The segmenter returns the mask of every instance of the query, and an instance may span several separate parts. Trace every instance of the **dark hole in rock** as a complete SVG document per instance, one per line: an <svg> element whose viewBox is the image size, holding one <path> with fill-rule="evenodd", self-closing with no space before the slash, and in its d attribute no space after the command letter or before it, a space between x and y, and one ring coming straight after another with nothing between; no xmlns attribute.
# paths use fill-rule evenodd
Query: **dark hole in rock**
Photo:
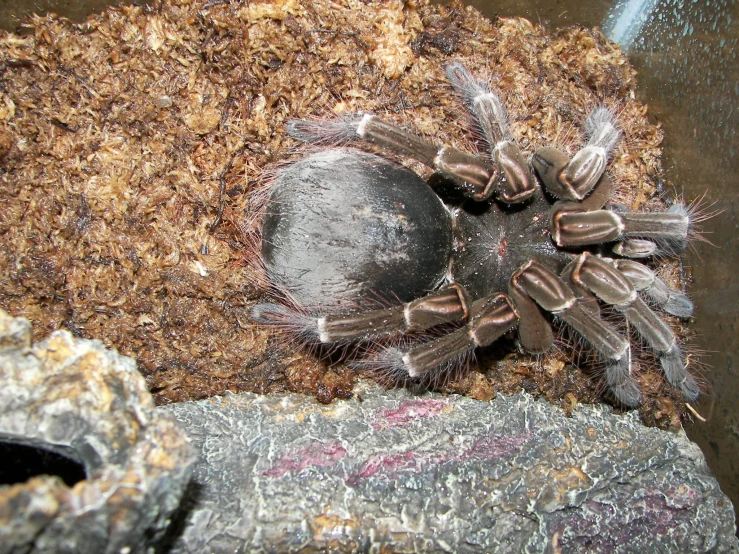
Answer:
<svg viewBox="0 0 739 554"><path fill-rule="evenodd" d="M32 477L42 475L50 475L59 476L69 488L86 477L85 470L83 465L69 458L55 452L33 446L10 443L0 442L0 485L8 485L25 482Z"/></svg>

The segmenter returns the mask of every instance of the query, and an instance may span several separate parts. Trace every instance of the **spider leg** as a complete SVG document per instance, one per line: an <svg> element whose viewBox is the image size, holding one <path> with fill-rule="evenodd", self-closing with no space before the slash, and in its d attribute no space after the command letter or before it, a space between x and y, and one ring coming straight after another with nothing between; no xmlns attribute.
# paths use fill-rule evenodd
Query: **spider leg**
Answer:
<svg viewBox="0 0 739 554"><path fill-rule="evenodd" d="M251 318L258 323L286 327L290 326L298 330L300 334L324 344L361 339L395 333L421 331L443 323L448 323L467 318L470 312L468 295L463 288L457 285L452 285L411 302L388 308L355 313L336 314L314 317L303 314L290 314L284 306L277 304L260 304L251 309Z"/></svg>
<svg viewBox="0 0 739 554"><path fill-rule="evenodd" d="M501 169L498 197L509 203L520 202L531 196L537 190L529 165L525 160L509 129L506 112L498 95L492 92L486 82L477 81L461 63L454 62L446 65L446 74L453 88L465 101L470 112L474 115L491 150L494 162Z"/></svg>
<svg viewBox="0 0 739 554"><path fill-rule="evenodd" d="M552 237L557 245L563 247L581 246L633 239L647 239L672 252L682 250L686 243L690 226L690 215L683 204L675 204L664 212L618 212L610 210L584 210L573 203L556 203L550 213L550 230ZM625 248L631 248L633 242Z"/></svg>
<svg viewBox="0 0 739 554"><path fill-rule="evenodd" d="M566 267L563 275L574 283L591 291L604 302L611 305L627 319L646 343L658 354L663 371L669 383L681 389L686 399L695 400L699 393L697 383L686 371L676 337L668 325L657 316L638 295L630 279L615 267L604 260L584 252Z"/></svg>
<svg viewBox="0 0 739 554"><path fill-rule="evenodd" d="M472 302L469 320L467 325L448 334L412 348L405 352L396 351L397 363L410 377L417 378L480 347L490 345L508 331L516 327L519 318L514 306L506 295L498 293Z"/></svg>
<svg viewBox="0 0 739 554"><path fill-rule="evenodd" d="M567 284L556 274L539 263L534 261L524 265L511 277L509 290L515 289L522 296L528 296L542 309L551 313L566 323L582 336L607 363L606 370L606 379L611 389L619 400L626 405L634 407L640 404L640 391L631 376L630 350L628 341L600 317L599 311L594 310L591 303L579 299ZM522 320L518 330L520 337L525 315L521 313Z"/></svg>
<svg viewBox="0 0 739 554"><path fill-rule="evenodd" d="M486 199L498 192L496 188L499 176L499 170L490 163L480 158L453 148L445 146L440 147L413 134L395 125L385 122L370 113L346 118L338 122L312 122L300 120L293 120L288 123L287 130L292 137L307 142L320 142L331 136L341 139L363 142L400 155L412 158L433 169L454 182L466 196L478 201Z"/></svg>
<svg viewBox="0 0 739 554"><path fill-rule="evenodd" d="M657 277L651 269L640 263L629 260L614 260L613 264L622 274L626 276L638 292L663 311L681 318L689 318L693 313L694 308L693 304L686 294L667 285L664 281Z"/></svg>
<svg viewBox="0 0 739 554"><path fill-rule="evenodd" d="M491 344L506 332L514 328L518 322L518 315L512 302L503 294L494 294L468 304L467 293L457 284L401 306L355 314L342 314L307 319L305 325L311 336L322 343L332 343L400 332L422 331L440 324L467 319L466 325L447 334L404 351L397 348L387 348L381 358L396 372L403 372L412 378L420 377L432 370L461 357L477 348ZM284 305L258 305L252 312L252 318L262 323L273 323L265 313L271 310L285 311Z"/></svg>
<svg viewBox="0 0 739 554"><path fill-rule="evenodd" d="M651 240L631 238L622 241L613 246L612 250L616 255L627 258L641 259L650 257L658 253L658 249L657 244Z"/></svg>
<svg viewBox="0 0 739 554"><path fill-rule="evenodd" d="M645 239L633 238L628 238L620 241L612 247L613 253L622 257L638 259L641 258L648 258L658 253L658 245L653 241ZM607 206L607 209L618 213L630 213L631 211L627 206L615 203ZM598 209L603 206L592 208L585 208L589 210ZM586 203L584 201L581 205ZM590 198L589 196L586 201Z"/></svg>
<svg viewBox="0 0 739 554"><path fill-rule="evenodd" d="M571 158L565 153L555 147L545 147L538 150L532 158L532 164L549 192L559 198L574 201L582 200L597 184L604 172L609 156L620 136L613 117L607 109L601 107L592 111L585 122L589 138L588 143Z"/></svg>

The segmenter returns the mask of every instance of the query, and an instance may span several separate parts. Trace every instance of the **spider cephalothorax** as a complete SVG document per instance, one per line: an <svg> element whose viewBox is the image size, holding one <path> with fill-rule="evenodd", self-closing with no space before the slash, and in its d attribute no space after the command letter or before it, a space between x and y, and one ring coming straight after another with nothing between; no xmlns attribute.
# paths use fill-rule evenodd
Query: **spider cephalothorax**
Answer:
<svg viewBox="0 0 739 554"><path fill-rule="evenodd" d="M291 304L260 304L251 311L256 322L291 327L310 341L326 344L345 343L401 334L422 337L405 348L387 346L377 358L394 374L421 379L516 329L521 348L535 354L551 348L554 339L548 314L571 328L603 359L607 383L619 401L632 407L640 403L640 392L631 375L630 340L600 316L603 305L619 313L660 360L665 376L690 401L699 395L696 383L685 369L676 336L647 303L680 318L692 314L692 305L684 294L665 285L647 266L632 260L683 249L691 221L685 206L676 203L667 212L630 212L623 207L607 206L615 188L605 171L609 154L620 136L612 116L606 109L598 108L587 119L589 142L572 158L552 147L541 148L533 155L532 164L541 181L541 187L509 133L501 101L484 83L476 81L460 63L447 66L447 76L474 116L492 152L490 161L447 147L438 147L372 115L346 117L338 122L291 122L290 135L309 142L343 139L417 159L450 180L467 200L455 206L446 205L418 175L378 156L349 148L336 148L316 153L279 172L266 204L262 226L262 258L271 284L291 299ZM430 328L457 322L465 323L443 334L423 335ZM398 306L368 309L368 303L379 298L396 300Z"/></svg>

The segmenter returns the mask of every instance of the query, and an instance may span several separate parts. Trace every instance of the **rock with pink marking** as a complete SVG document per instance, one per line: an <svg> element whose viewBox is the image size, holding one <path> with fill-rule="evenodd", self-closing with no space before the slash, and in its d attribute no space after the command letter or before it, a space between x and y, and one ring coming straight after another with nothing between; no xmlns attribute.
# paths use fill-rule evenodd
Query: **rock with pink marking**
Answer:
<svg viewBox="0 0 739 554"><path fill-rule="evenodd" d="M709 472L701 452L682 434L643 427L636 413L616 415L606 406L581 406L570 419L558 408L524 394L482 402L462 397L431 394L416 396L405 390L388 391L365 384L359 390L362 400L339 401L325 407L310 398L294 395L277 396L235 395L162 408L177 417L202 453L188 507L178 524L179 534L171 539L172 552L292 551L493 552L616 552L651 551L658 543L663 551L736 552L733 509Z"/></svg>

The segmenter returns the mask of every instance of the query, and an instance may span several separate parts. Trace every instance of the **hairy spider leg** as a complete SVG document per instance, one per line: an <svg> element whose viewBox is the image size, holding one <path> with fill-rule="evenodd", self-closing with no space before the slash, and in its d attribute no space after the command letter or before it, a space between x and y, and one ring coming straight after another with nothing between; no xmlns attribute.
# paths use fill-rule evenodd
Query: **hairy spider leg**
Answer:
<svg viewBox="0 0 739 554"><path fill-rule="evenodd" d="M484 200L492 196L496 191L499 173L495 166L480 158L447 146L437 146L400 127L386 122L371 114L357 115L353 117L344 117L340 121L320 122L293 120L288 123L287 130L292 137L308 143L324 142L331 136L376 146L384 150L412 158L433 169L456 184L464 195L477 201Z"/></svg>
<svg viewBox="0 0 739 554"><path fill-rule="evenodd" d="M572 247L599 244L634 238L651 240L671 252L687 241L690 225L690 216L681 204L675 204L667 212L636 212L620 213L610 210L600 210L586 211L574 206L554 206L551 212L550 223L550 232L557 245L563 247Z"/></svg>
<svg viewBox="0 0 739 554"><path fill-rule="evenodd" d="M530 166L525 160L509 129L508 118L499 96L492 91L486 82L475 80L468 70L458 61L446 65L446 74L453 88L464 100L468 109L474 116L490 149L493 161L500 170L497 198L508 203L517 203L531 197L537 188Z"/></svg>
<svg viewBox="0 0 739 554"><path fill-rule="evenodd" d="M617 269L627 277L637 291L648 299L651 304L668 313L684 319L693 315L694 307L692 302L685 293L669 286L648 267L640 263L630 260L613 260L612 262Z"/></svg>
<svg viewBox="0 0 739 554"><path fill-rule="evenodd" d="M469 314L469 298L463 288L457 285L451 285L414 301L387 308L354 313L335 314L315 317L303 317L301 321L302 333L312 336L321 343L331 343L357 340L389 334L423 331L440 324L452 322L467 318ZM264 324L277 323L271 318L274 308L267 308L270 304L260 304L252 310L252 318Z"/></svg>
<svg viewBox="0 0 739 554"><path fill-rule="evenodd" d="M539 149L532 158L532 164L542 180L548 192L561 199L579 201L585 198L599 181L605 170L610 155L620 136L613 116L607 108L599 107L592 111L586 121L586 127L589 137L588 143L571 158L565 152L550 146Z"/></svg>
<svg viewBox="0 0 739 554"><path fill-rule="evenodd" d="M674 254L684 249L691 229L691 214L683 203L675 203L665 212L632 212L625 209L602 209L615 193L615 186L607 174L603 173L588 195L581 201L577 202L562 200L555 203L550 211L549 229L553 240L559 247L573 247L586 246L618 241L613 250L616 254L634 258L644 258L659 252ZM540 149L536 154L539 158L549 160L552 153L549 149ZM540 174L548 190L547 180Z"/></svg>

